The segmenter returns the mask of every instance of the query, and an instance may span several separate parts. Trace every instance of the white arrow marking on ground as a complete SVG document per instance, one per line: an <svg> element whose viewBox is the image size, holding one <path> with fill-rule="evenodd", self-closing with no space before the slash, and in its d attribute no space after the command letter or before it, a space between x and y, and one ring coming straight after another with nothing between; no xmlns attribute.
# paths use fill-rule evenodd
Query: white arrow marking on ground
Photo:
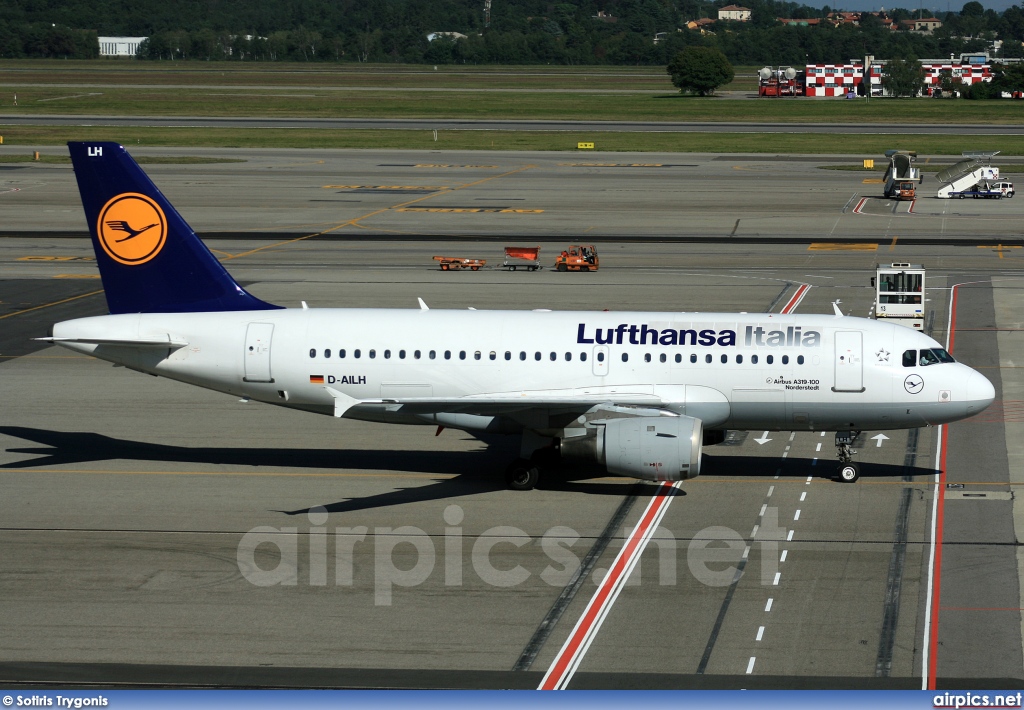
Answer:
<svg viewBox="0 0 1024 710"><path fill-rule="evenodd" d="M763 435L759 438L756 438L753 440L762 445L772 440L768 436L769 431L764 431Z"/></svg>
<svg viewBox="0 0 1024 710"><path fill-rule="evenodd" d="M881 433L877 435L870 438L877 441L876 447L881 447L884 440L890 439L885 435Z"/></svg>

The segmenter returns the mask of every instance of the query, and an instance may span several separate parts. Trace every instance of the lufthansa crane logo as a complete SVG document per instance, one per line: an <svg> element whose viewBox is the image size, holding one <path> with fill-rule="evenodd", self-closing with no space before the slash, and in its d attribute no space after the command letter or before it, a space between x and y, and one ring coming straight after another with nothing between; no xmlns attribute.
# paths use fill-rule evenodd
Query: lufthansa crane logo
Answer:
<svg viewBox="0 0 1024 710"><path fill-rule="evenodd" d="M138 193L122 193L109 200L101 209L97 223L97 233L100 243L107 255L119 263L131 266L143 264L154 258L164 248L167 232L167 222L163 211L157 203L149 197Z"/></svg>

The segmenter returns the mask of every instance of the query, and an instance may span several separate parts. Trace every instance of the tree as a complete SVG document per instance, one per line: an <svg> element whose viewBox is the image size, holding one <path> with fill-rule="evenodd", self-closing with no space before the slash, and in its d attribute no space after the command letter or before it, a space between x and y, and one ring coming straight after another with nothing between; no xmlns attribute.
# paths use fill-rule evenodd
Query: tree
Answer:
<svg viewBox="0 0 1024 710"><path fill-rule="evenodd" d="M716 89L732 81L735 75L734 69L722 52L717 49L708 47L690 46L679 52L668 66L666 71L672 76L672 83L679 88L682 93L695 93L703 96L713 94Z"/></svg>
<svg viewBox="0 0 1024 710"><path fill-rule="evenodd" d="M923 69L917 59L891 59L885 64L882 77L882 86L889 95L897 97L914 97L922 90L924 79Z"/></svg>

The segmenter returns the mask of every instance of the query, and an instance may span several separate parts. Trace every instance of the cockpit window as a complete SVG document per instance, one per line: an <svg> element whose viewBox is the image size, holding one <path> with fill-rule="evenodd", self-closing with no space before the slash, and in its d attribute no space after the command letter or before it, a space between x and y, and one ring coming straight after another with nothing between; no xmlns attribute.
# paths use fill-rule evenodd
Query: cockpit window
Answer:
<svg viewBox="0 0 1024 710"><path fill-rule="evenodd" d="M919 363L921 367L940 363L938 357L930 350L920 350L920 359Z"/></svg>
<svg viewBox="0 0 1024 710"><path fill-rule="evenodd" d="M956 361L948 352L940 348L936 348L931 350L938 358L940 362L945 363L951 363Z"/></svg>
<svg viewBox="0 0 1024 710"><path fill-rule="evenodd" d="M956 361L948 352L941 348L921 349L918 356L915 361L915 351L909 350L904 353L903 360L904 367L912 367L916 364L923 367L941 363L952 363Z"/></svg>
<svg viewBox="0 0 1024 710"><path fill-rule="evenodd" d="M903 353L902 360L903 367L914 367L917 363L917 350L908 350Z"/></svg>

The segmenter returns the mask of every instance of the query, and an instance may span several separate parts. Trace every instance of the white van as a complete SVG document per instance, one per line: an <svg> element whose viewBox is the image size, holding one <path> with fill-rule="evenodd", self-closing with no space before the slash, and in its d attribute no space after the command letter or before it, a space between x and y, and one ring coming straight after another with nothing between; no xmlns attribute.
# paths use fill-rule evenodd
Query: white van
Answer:
<svg viewBox="0 0 1024 710"><path fill-rule="evenodd" d="M1015 192L1013 184L1014 183L1002 181L1000 182L995 182L990 184L990 189L993 191L998 191L1005 197L1012 198Z"/></svg>

